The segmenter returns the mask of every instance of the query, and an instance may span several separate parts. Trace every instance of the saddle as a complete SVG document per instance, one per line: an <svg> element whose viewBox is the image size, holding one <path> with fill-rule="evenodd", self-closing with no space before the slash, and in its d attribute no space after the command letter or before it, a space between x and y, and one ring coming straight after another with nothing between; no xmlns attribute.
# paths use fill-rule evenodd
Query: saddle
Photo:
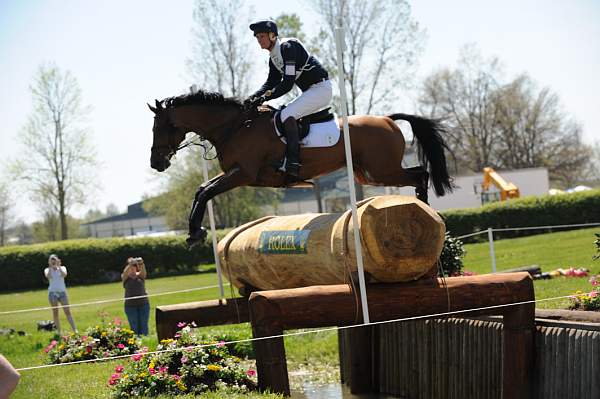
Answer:
<svg viewBox="0 0 600 399"><path fill-rule="evenodd" d="M334 119L334 115L330 112L330 108L327 108L312 114L307 115L297 120L298 127L299 139L301 141L307 136L310 130L310 125L313 123L317 123L326 122ZM280 137L285 136L285 129L283 121L281 119L281 111L284 107L280 109L272 111L275 114L274 119L276 127L276 132Z"/></svg>

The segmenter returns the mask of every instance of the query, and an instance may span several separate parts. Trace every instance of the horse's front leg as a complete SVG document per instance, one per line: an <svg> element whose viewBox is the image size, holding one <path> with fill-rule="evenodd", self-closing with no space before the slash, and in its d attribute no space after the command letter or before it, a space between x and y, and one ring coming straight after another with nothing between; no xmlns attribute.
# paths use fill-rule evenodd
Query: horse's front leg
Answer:
<svg viewBox="0 0 600 399"><path fill-rule="evenodd" d="M206 184L200 187L196 195L190 215L189 220L189 235L187 239L188 246L192 247L201 242L206 238L207 232L202 226L202 222L207 202L217 195L237 187L249 184L250 180L241 171L237 166L226 173L218 176L212 179Z"/></svg>
<svg viewBox="0 0 600 399"><path fill-rule="evenodd" d="M193 237L195 241L204 239L207 234L205 230L201 225L202 219L203 219L204 209L198 202L201 195L206 188L217 181L222 178L224 174L221 173L210 179L199 186L194 196L191 207L188 219L188 236ZM195 221L199 220L199 222Z"/></svg>

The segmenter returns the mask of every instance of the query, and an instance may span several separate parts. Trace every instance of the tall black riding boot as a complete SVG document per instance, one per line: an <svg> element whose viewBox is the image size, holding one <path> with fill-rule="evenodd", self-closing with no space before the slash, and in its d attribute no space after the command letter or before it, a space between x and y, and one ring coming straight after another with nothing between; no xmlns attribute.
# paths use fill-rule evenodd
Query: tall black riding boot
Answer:
<svg viewBox="0 0 600 399"><path fill-rule="evenodd" d="M300 154L299 133L296 121L293 117L290 117L285 120L284 124L287 142L286 153L286 160L285 169L287 174L295 179L299 178L300 161L299 158Z"/></svg>

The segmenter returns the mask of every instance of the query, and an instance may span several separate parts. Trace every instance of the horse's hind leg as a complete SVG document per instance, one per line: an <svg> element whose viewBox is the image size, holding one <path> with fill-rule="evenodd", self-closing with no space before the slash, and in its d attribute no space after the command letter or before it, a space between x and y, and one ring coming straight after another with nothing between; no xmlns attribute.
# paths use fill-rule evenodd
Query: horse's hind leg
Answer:
<svg viewBox="0 0 600 399"><path fill-rule="evenodd" d="M400 167L389 169L384 172L374 170L361 172L361 177L357 176L357 180L362 184L366 184L403 187L404 186L410 186L415 187L416 198L428 204L428 193L429 173L421 166L404 169Z"/></svg>
<svg viewBox="0 0 600 399"><path fill-rule="evenodd" d="M428 195L429 173L422 166L413 167L405 170L407 173L411 173L415 175L415 180L420 183L415 186L415 193L417 198L427 204L428 204Z"/></svg>

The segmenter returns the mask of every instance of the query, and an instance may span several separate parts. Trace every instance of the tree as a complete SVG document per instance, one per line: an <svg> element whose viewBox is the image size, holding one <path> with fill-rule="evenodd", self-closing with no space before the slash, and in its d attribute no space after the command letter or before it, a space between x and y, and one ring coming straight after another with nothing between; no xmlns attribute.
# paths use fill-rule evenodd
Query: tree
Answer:
<svg viewBox="0 0 600 399"><path fill-rule="evenodd" d="M11 211L13 200L11 197L9 186L6 182L0 182L0 246L4 246L6 242L6 231L10 226L12 222L12 215Z"/></svg>
<svg viewBox="0 0 600 399"><path fill-rule="evenodd" d="M561 110L559 97L548 88L538 89L531 78L526 73L504 83L499 59L495 58L485 60L474 46L464 46L456 69L445 68L434 73L425 79L419 102L423 113L445 119L447 128L447 141L458 162L459 171L481 172L484 167L489 166L500 169L515 169L535 167L546 167L549 172L550 180L561 186L569 186L584 178L591 155L591 148L581 141L581 127Z"/></svg>
<svg viewBox="0 0 600 399"><path fill-rule="evenodd" d="M345 26L345 36L347 47L344 60L344 70L347 86L349 114L363 113L368 114L375 110L384 110L401 89L409 87L412 76L409 72L416 62L422 50L424 33L412 18L410 6L407 0L313 0L314 7L323 20L324 27L318 34L316 39L319 58L326 66L329 72L336 77L338 73L335 42L335 30L339 24L340 17ZM340 2L344 7L340 15Z"/></svg>
<svg viewBox="0 0 600 399"><path fill-rule="evenodd" d="M144 208L152 214L164 214L170 229L188 229L188 217L191 201L200 182L204 181L200 150L192 151L178 163L171 166L167 180L165 190L161 195L144 201ZM213 199L216 224L221 227L234 227L261 216L261 206L275 206L281 197L281 193L277 189L265 188L241 187L221 194ZM220 172L218 162L210 161L209 175L213 176Z"/></svg>
<svg viewBox="0 0 600 399"><path fill-rule="evenodd" d="M76 78L68 71L64 72L54 65L47 65L39 68L31 88L33 108L19 138L22 148L22 154L12 164L11 168L16 177L23 181L32 201L39 206L46 219L56 216L60 234L55 238L66 239L69 235L68 230L67 215L72 206L84 203L88 194L95 188L94 183L95 152L89 141L89 132L83 126L90 109L83 105L81 91Z"/></svg>
<svg viewBox="0 0 600 399"><path fill-rule="evenodd" d="M193 16L194 24L192 35L192 57L187 60L188 69L192 77L206 90L215 90L227 96L242 97L248 95L248 85L251 80L251 66L249 52L252 37L249 30L241 28L250 24L249 11L243 0L220 1L214 0L196 0Z"/></svg>
<svg viewBox="0 0 600 399"><path fill-rule="evenodd" d="M495 58L485 60L474 46L468 45L462 48L457 68L453 69L445 68L434 73L425 79L419 101L422 112L432 117L444 118L447 128L447 141L457 161L457 166L460 171L481 171L484 167L497 165L494 157L498 136L497 131L496 104L494 100L499 86L498 80L502 73L499 60Z"/></svg>

